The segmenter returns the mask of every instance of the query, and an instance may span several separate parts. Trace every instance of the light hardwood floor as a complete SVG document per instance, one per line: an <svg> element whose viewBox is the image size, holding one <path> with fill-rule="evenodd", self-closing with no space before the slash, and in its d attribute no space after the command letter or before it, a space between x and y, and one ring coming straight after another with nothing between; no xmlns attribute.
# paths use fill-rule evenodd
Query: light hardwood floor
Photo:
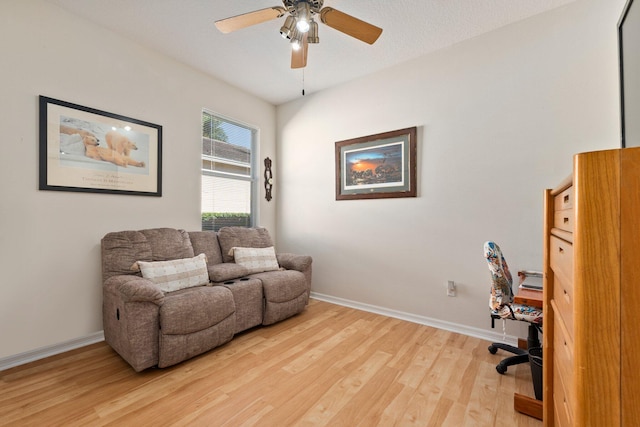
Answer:
<svg viewBox="0 0 640 427"><path fill-rule="evenodd" d="M541 426L542 422L513 411L513 395L515 391L533 396L529 364L509 368L507 375L498 375L494 366L505 354L490 355L487 350L488 342L446 331L318 301L313 300L304 313L272 326L257 328L236 336L230 343L168 369L150 369L137 374L103 342L36 362L0 372L0 425L39 426L77 425L188 426L445 426Z"/></svg>

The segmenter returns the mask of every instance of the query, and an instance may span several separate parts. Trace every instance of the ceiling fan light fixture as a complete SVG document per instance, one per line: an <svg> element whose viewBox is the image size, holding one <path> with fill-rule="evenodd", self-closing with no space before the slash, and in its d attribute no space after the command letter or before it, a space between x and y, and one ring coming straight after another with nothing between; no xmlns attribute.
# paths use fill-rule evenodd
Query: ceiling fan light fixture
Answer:
<svg viewBox="0 0 640 427"><path fill-rule="evenodd" d="M291 69L298 69L306 67L309 44L319 44L319 30L318 25L315 21L315 16L327 26L344 34L366 43L371 44L375 43L383 31L380 27L370 24L355 17L330 7L323 7L324 0L282 0L282 6L269 7L215 21L216 27L223 33L227 33L279 18L284 17L284 22L280 30L281 36L292 44L291 63Z"/></svg>
<svg viewBox="0 0 640 427"><path fill-rule="evenodd" d="M309 31L310 27L311 14L310 5L305 1L300 1L296 6L296 13L297 20L296 27L301 33L305 33Z"/></svg>
<svg viewBox="0 0 640 427"><path fill-rule="evenodd" d="M310 43L315 44L319 43L318 28L318 24L312 19L311 19L309 31L307 37L307 42Z"/></svg>
<svg viewBox="0 0 640 427"><path fill-rule="evenodd" d="M305 33L309 31L310 25L308 21L299 19L297 22L296 27L300 32Z"/></svg>
<svg viewBox="0 0 640 427"><path fill-rule="evenodd" d="M290 15L286 19L283 25L280 30L280 33L282 37L286 39L290 39L292 37L292 33L295 28L296 24L296 21L294 17Z"/></svg>
<svg viewBox="0 0 640 427"><path fill-rule="evenodd" d="M302 46L302 42L303 34L296 29L294 29L291 38L291 42L292 48L294 51L298 51Z"/></svg>

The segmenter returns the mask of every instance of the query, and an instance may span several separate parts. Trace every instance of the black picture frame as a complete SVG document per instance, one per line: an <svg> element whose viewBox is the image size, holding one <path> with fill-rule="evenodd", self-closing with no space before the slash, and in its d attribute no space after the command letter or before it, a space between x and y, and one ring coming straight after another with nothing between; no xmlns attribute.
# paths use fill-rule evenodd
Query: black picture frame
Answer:
<svg viewBox="0 0 640 427"><path fill-rule="evenodd" d="M621 141L621 148L640 146L640 7L632 0L627 0L618 23L619 72L620 84Z"/></svg>
<svg viewBox="0 0 640 427"><path fill-rule="evenodd" d="M341 141L335 142L336 192L336 200L375 199L386 198L417 197L417 127L403 129Z"/></svg>
<svg viewBox="0 0 640 427"><path fill-rule="evenodd" d="M162 197L162 126L144 121L48 97L40 95L39 100L39 190L82 192Z"/></svg>

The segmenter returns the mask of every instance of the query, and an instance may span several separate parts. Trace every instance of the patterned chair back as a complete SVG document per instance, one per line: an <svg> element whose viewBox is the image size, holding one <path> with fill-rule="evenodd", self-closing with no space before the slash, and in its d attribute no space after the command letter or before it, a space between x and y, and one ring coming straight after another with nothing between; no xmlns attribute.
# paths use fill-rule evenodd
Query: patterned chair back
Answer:
<svg viewBox="0 0 640 427"><path fill-rule="evenodd" d="M487 241L484 245L484 255L487 260L492 279L492 285L490 299L490 306L492 313L504 319L507 318L518 320L526 321L531 323L542 324L542 312L540 309L520 304L513 304L514 295L512 287L513 283L512 277L505 259L499 246L494 241Z"/></svg>

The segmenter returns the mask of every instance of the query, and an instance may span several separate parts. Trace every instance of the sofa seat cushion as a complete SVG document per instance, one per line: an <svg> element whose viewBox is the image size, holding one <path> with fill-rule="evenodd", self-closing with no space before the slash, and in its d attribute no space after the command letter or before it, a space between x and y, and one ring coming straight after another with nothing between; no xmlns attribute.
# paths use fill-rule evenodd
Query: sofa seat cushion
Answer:
<svg viewBox="0 0 640 427"><path fill-rule="evenodd" d="M258 278L262 281L264 296L267 301L274 302L286 302L294 299L307 292L306 282L304 274L300 272L292 270L280 270L260 273L251 275L252 278Z"/></svg>
<svg viewBox="0 0 640 427"><path fill-rule="evenodd" d="M202 286L182 290L166 294L164 303L160 308L160 327L163 335L192 333L206 329L221 322L235 313L235 306L232 293L229 289L219 286Z"/></svg>

